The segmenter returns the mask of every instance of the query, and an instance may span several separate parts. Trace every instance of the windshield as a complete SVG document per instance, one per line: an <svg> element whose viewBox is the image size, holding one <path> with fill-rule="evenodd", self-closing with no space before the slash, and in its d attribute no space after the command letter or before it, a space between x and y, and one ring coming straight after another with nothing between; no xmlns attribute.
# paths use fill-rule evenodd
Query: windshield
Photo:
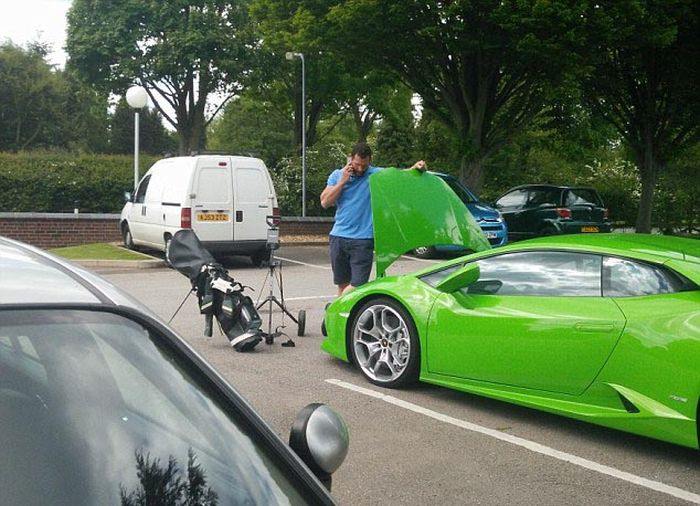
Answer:
<svg viewBox="0 0 700 506"><path fill-rule="evenodd" d="M0 311L0 445L5 455L0 466L0 488L5 502L13 504L150 504L148 498L157 498L164 504L305 504L314 497L287 476L292 474L267 446L260 444L260 435L182 355L144 327L121 316L101 312L44 310L36 311Z"/></svg>
<svg viewBox="0 0 700 506"><path fill-rule="evenodd" d="M477 203L478 199L466 188L456 179L449 177L444 177L442 178L455 193L460 199L464 204Z"/></svg>

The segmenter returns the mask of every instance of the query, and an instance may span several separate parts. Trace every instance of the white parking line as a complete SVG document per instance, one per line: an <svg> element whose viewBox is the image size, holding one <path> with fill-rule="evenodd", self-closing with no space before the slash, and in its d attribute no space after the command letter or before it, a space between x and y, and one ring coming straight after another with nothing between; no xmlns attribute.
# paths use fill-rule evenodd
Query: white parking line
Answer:
<svg viewBox="0 0 700 506"><path fill-rule="evenodd" d="M684 500L696 504L700 504L700 495L656 481L642 477L602 464L534 442L496 430L452 417L374 390L362 387L336 379L325 379L329 383L371 397L378 399L410 411L424 415L439 421L492 437L496 439L516 445L526 449L606 475Z"/></svg>
<svg viewBox="0 0 700 506"><path fill-rule="evenodd" d="M291 259L284 257L276 256L276 258L284 261L301 265L317 268L327 270L331 270L331 266L326 266L308 263Z"/></svg>
<svg viewBox="0 0 700 506"><path fill-rule="evenodd" d="M334 298L338 296L336 295L320 295L318 296L311 296L289 297L285 297L285 301L295 301L304 300L321 299Z"/></svg>

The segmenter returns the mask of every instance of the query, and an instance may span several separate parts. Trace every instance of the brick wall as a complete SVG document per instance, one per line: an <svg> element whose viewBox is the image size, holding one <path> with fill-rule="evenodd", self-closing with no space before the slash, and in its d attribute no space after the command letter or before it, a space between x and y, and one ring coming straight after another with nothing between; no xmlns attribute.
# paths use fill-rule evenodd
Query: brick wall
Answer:
<svg viewBox="0 0 700 506"><path fill-rule="evenodd" d="M118 224L119 214L74 214L52 213L0 213L0 235L28 243L41 248L53 248L99 242L112 242L121 240ZM327 235L333 224L332 218L300 217L284 217L280 226L280 236L323 236Z"/></svg>

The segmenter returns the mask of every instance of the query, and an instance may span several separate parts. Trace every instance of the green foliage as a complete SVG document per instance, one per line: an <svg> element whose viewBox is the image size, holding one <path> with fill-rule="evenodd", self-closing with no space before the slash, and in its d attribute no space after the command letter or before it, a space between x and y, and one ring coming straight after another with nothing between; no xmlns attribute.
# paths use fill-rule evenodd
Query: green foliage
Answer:
<svg viewBox="0 0 700 506"><path fill-rule="evenodd" d="M325 209L321 207L319 197L326 185L328 177L332 171L343 166L351 149L351 144L345 144L334 142L320 144L307 151L307 200L306 204L308 216L334 216L335 208ZM272 172L272 176L278 196L278 202L282 215L291 216L301 216L301 190L302 170L300 157L295 157L284 158L276 169Z"/></svg>
<svg viewBox="0 0 700 506"><path fill-rule="evenodd" d="M293 123L289 117L283 113L271 102L258 99L248 94L244 94L228 103L223 113L210 127L208 135L208 148L215 150L219 150L235 154L248 155L262 158L268 167L274 167L293 151Z"/></svg>
<svg viewBox="0 0 700 506"><path fill-rule="evenodd" d="M144 108L139 113L139 148L141 152L156 155L161 155L166 152L174 152L178 147L162 124L162 117L157 110ZM125 154L133 153L134 147L134 110L130 108L125 99L120 99L111 118L110 141L110 153Z"/></svg>
<svg viewBox="0 0 700 506"><path fill-rule="evenodd" d="M123 192L133 190L133 158L128 156L104 155L76 155L63 153L34 152L13 154L0 153L0 194L3 198L0 210L4 212L71 212L76 206L83 212L103 212L112 213L119 212L124 205ZM141 176L155 160L148 156L141 158Z"/></svg>
<svg viewBox="0 0 700 506"><path fill-rule="evenodd" d="M0 150L15 151L40 148L68 148L90 152L104 152L107 148L107 101L105 97L84 86L69 72L55 70L46 60L46 48L37 44L30 44L26 49L7 42L0 46Z"/></svg>
<svg viewBox="0 0 700 506"><path fill-rule="evenodd" d="M164 110L156 100L155 105L178 133L181 155L203 146L206 125L215 115L215 110L207 120L205 116L208 97L213 92L228 94L240 90L242 78L249 72L251 38L247 30L247 2L230 2L222 0L123 2L108 0L74 0L68 15L67 48L70 57L69 66L91 83L120 95L132 84L137 82L145 86L150 93L169 105L174 112Z"/></svg>

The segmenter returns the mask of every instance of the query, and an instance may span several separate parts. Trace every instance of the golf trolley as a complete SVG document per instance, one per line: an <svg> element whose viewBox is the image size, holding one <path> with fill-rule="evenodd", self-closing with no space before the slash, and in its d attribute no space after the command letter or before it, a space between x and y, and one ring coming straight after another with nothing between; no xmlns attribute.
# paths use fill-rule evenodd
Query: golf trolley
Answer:
<svg viewBox="0 0 700 506"><path fill-rule="evenodd" d="M300 310L296 319L285 307L284 296L284 290L282 272L282 265L280 260L275 258L275 251L280 247L279 234L279 229L277 225L278 217L272 216L267 216L266 220L268 225L267 248L269 250L268 271L262 286L268 286L269 290L266 298L260 302L260 296L256 304L257 311L267 304L268 322L268 327L267 332L262 333L265 340L266 344L272 344L275 338L284 335L289 338L281 345L287 347L295 347L295 342L279 329L284 329L284 315L288 316L297 326L297 336L304 336L305 331L306 315L305 310ZM272 319L273 305L277 306L283 313L282 324L276 328L274 333L272 329ZM279 290L280 298L278 299L275 294L275 284Z"/></svg>

